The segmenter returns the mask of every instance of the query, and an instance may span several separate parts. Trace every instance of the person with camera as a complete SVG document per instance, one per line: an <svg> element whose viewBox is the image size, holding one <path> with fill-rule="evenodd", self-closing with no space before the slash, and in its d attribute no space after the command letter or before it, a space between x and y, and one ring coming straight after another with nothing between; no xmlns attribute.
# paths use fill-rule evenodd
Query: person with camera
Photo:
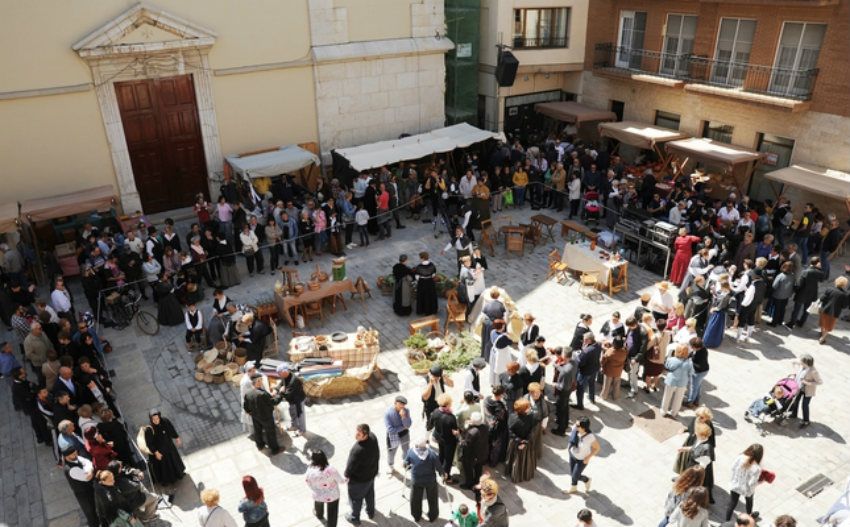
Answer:
<svg viewBox="0 0 850 527"><path fill-rule="evenodd" d="M131 467L125 467L121 461L114 460L109 462L106 469L114 475L115 488L120 496L120 508L143 522L148 522L158 518L157 509L158 498L144 486L144 472Z"/></svg>
<svg viewBox="0 0 850 527"><path fill-rule="evenodd" d="M387 459L388 466L387 475L392 476L395 472L394 468L395 456L400 446L403 453L405 453L409 450L410 440L410 429L412 422L409 411L406 407L408 403L407 399L400 395L395 398L394 404L384 413L384 423L387 431L387 435L386 439L388 452Z"/></svg>

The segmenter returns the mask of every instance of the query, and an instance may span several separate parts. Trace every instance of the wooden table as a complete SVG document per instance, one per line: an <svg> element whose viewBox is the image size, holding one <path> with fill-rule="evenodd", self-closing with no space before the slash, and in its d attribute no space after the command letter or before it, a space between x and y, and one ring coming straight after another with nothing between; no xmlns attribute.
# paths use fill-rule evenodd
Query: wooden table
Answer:
<svg viewBox="0 0 850 527"><path fill-rule="evenodd" d="M561 226L561 235L563 239L568 236L570 231L574 231L582 235L588 239L595 240L598 238L598 234L585 225L572 220L563 220L560 222Z"/></svg>
<svg viewBox="0 0 850 527"><path fill-rule="evenodd" d="M285 318L291 327L296 327L291 312L291 310L301 305L314 302L320 302L326 298L331 298L348 292L353 293L358 292L350 279L341 281L330 281L322 282L320 288L316 290L310 290L306 287L301 295L283 295L277 292L275 294L275 302L278 307L278 313Z"/></svg>
<svg viewBox="0 0 850 527"><path fill-rule="evenodd" d="M616 261L611 261L609 257L602 256L602 249L591 250L589 246L585 244L573 244L567 243L562 254L562 261L566 263L569 269L581 272L592 272L599 273L600 279L600 283L607 284L609 295L613 297L614 281L614 274L612 271L620 267L620 272L627 273L628 271L627 260L623 259ZM627 275L621 278L627 283Z"/></svg>
<svg viewBox="0 0 850 527"><path fill-rule="evenodd" d="M536 214L529 219L533 222L533 224L541 225L546 227L545 236L549 238L553 242L555 241L553 232L553 228L559 221L544 214Z"/></svg>
<svg viewBox="0 0 850 527"><path fill-rule="evenodd" d="M519 252L522 256L524 253L524 248L525 238L527 231L527 227L516 225L505 225L500 228L500 232L504 235L506 252L510 252L512 251Z"/></svg>

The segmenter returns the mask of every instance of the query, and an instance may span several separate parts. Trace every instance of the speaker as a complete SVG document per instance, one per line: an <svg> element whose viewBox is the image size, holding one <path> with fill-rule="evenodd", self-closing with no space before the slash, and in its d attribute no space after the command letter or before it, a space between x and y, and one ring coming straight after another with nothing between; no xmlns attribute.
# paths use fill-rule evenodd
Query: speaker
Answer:
<svg viewBox="0 0 850 527"><path fill-rule="evenodd" d="M495 73L497 81L500 87L511 87L514 83L519 63L515 56L509 51L501 51Z"/></svg>

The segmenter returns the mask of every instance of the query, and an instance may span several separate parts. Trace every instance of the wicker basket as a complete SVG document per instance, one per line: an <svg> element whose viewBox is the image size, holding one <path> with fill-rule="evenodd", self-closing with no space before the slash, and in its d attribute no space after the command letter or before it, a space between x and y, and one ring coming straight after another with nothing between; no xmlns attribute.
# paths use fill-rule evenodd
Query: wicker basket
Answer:
<svg viewBox="0 0 850 527"><path fill-rule="evenodd" d="M320 282L316 281L310 281L308 284L308 289L312 291L318 290L321 286Z"/></svg>
<svg viewBox="0 0 850 527"><path fill-rule="evenodd" d="M207 372L203 374L203 381L207 383L212 383L213 379L213 375L212 374Z"/></svg>
<svg viewBox="0 0 850 527"><path fill-rule="evenodd" d="M194 373L194 377L196 381L203 382L204 380L204 372L203 372L199 370Z"/></svg>
<svg viewBox="0 0 850 527"><path fill-rule="evenodd" d="M226 382L230 382L235 373L234 372L234 371L228 368L224 373L224 379Z"/></svg>
<svg viewBox="0 0 850 527"><path fill-rule="evenodd" d="M205 374L210 372L216 365L215 362L213 363L206 363L203 368L200 368L200 371L203 371Z"/></svg>
<svg viewBox="0 0 850 527"><path fill-rule="evenodd" d="M244 348L236 348L234 352L234 362L239 366L244 365L247 361L247 350Z"/></svg>
<svg viewBox="0 0 850 527"><path fill-rule="evenodd" d="M193 360L196 365L200 364L200 363L203 359L203 353L197 353L197 354L193 356Z"/></svg>
<svg viewBox="0 0 850 527"><path fill-rule="evenodd" d="M242 373L234 373L229 382L237 386L240 385L241 380L244 374Z"/></svg>
<svg viewBox="0 0 850 527"><path fill-rule="evenodd" d="M197 370L202 372L205 370L206 366L210 364L205 360L202 357L201 360L197 362L196 367Z"/></svg>
<svg viewBox="0 0 850 527"><path fill-rule="evenodd" d="M322 399L330 399L346 397L360 394L366 391L367 382L354 377L343 376L304 382L305 393L310 397Z"/></svg>

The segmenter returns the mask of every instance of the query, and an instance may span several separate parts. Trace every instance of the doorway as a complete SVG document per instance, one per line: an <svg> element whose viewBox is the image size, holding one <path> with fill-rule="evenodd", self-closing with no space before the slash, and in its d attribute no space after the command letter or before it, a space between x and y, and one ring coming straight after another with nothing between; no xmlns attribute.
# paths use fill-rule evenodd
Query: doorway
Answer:
<svg viewBox="0 0 850 527"><path fill-rule="evenodd" d="M783 184L767 179L763 174L790 166L795 140L766 133L758 133L757 151L767 154L764 160L759 164L750 181L748 193L753 201L762 202L766 199L776 200L777 196L781 195L783 188Z"/></svg>
<svg viewBox="0 0 850 527"><path fill-rule="evenodd" d="M610 110L615 114L618 122L623 121L625 102L616 100L611 100Z"/></svg>
<svg viewBox="0 0 850 527"><path fill-rule="evenodd" d="M206 164L192 74L171 77L128 81L115 83L115 91L125 135L133 174L143 208L146 214L190 206L198 193L208 194Z"/></svg>

